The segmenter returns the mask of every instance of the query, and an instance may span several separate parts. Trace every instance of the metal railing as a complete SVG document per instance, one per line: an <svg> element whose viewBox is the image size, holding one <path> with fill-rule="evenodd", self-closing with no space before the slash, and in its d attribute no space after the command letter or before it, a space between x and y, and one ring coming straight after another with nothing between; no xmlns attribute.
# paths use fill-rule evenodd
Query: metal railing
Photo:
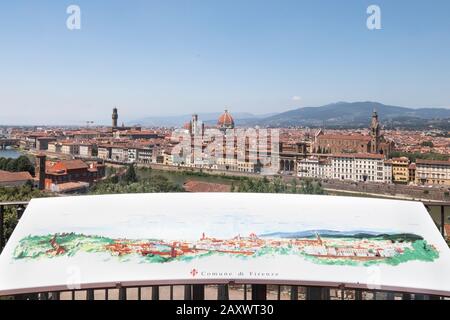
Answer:
<svg viewBox="0 0 450 320"><path fill-rule="evenodd" d="M446 237L445 230L446 219L445 218L445 208L448 207L450 208L450 202L440 202L426 201L422 201L426 208L430 211L432 207L439 207L440 209L440 227L441 235L445 238ZM450 237L450 235L446 235L449 237Z"/></svg>
<svg viewBox="0 0 450 320"><path fill-rule="evenodd" d="M236 300L251 301L282 300L439 300L447 298L433 295L416 294L401 292L373 290L369 289L350 289L343 286L336 287L300 286L255 284L231 285L210 285L196 284L194 285L142 286L111 288L69 290L16 295L8 298L19 300L130 300L169 300L202 301L206 298L224 301L230 300L230 292L234 294L232 298ZM209 296L205 295L208 288ZM215 293L211 292L215 289Z"/></svg>

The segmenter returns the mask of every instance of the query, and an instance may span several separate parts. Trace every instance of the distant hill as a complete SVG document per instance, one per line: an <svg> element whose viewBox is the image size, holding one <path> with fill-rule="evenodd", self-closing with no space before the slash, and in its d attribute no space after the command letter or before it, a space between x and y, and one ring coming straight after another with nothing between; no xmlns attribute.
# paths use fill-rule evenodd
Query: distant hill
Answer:
<svg viewBox="0 0 450 320"><path fill-rule="evenodd" d="M131 121L132 124L139 124L145 126L152 126L177 127L181 127L192 119L192 114L184 114L186 115L171 116L147 117ZM238 124L240 120L246 120L248 119L254 121L274 115L275 114L256 115L249 113L236 113L232 112L233 117ZM223 112L203 113L198 113L199 119L209 125L214 125L217 121L220 116Z"/></svg>
<svg viewBox="0 0 450 320"><path fill-rule="evenodd" d="M237 126L285 127L303 126L316 127L325 125L328 128L334 127L338 128L343 127L368 127L373 110L377 111L383 126L388 127L396 127L419 128L429 127L444 128L450 130L450 109L442 108L414 108L386 105L376 102L365 101L367 102L342 102L334 103L318 107L305 107L275 114L257 115L249 113L240 113L231 111ZM190 113L185 115L161 117L148 117L136 120L131 123L138 124L145 126L156 126L179 127L188 122L192 116ZM212 113L199 113L199 119L209 125L214 125L222 112L216 112Z"/></svg>
<svg viewBox="0 0 450 320"><path fill-rule="evenodd" d="M262 119L252 119L246 121L246 125L255 125L275 127L300 126L321 126L324 124L328 127L348 126L351 127L367 127L369 121L373 110L377 111L381 122L385 125L405 125L409 124L414 125L423 122L423 120L446 119L450 119L450 109L440 108L420 108L416 109L404 107L386 105L376 102L355 102L351 103L345 102L340 102L318 107L305 107L281 113Z"/></svg>

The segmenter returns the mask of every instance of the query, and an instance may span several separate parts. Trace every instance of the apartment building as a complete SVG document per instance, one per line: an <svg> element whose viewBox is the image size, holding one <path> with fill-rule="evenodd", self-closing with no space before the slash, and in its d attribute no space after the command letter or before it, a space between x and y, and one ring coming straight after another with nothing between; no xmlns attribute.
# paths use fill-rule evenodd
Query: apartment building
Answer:
<svg viewBox="0 0 450 320"><path fill-rule="evenodd" d="M297 176L300 177L310 178L323 179L328 179L332 178L332 170L331 161L328 159L320 159L317 157L311 157L299 161L297 165Z"/></svg>
<svg viewBox="0 0 450 320"><path fill-rule="evenodd" d="M433 185L450 186L450 161L427 160L417 159L416 162L415 183L419 185Z"/></svg>
<svg viewBox="0 0 450 320"><path fill-rule="evenodd" d="M391 158L393 177L393 182L396 183L407 184L409 181L409 159L406 157L400 157L396 158Z"/></svg>
<svg viewBox="0 0 450 320"><path fill-rule="evenodd" d="M384 156L380 154L356 153L354 154L339 154L331 156L332 176L333 179L346 180L361 182L365 182L392 183L392 165L384 160Z"/></svg>
<svg viewBox="0 0 450 320"><path fill-rule="evenodd" d="M104 160L110 160L111 158L111 152L112 146L110 145L100 145L98 146L97 157Z"/></svg>
<svg viewBox="0 0 450 320"><path fill-rule="evenodd" d="M56 153L60 153L61 151L61 144L55 141L56 142L52 142L48 143L48 145L47 149L49 152Z"/></svg>
<svg viewBox="0 0 450 320"><path fill-rule="evenodd" d="M378 154L360 153L350 153L348 154L336 154L323 159L317 157L313 157L301 160L298 163L297 175L300 177L322 179L346 180L348 181L363 182L392 183L392 165L390 161L386 161L383 155Z"/></svg>
<svg viewBox="0 0 450 320"><path fill-rule="evenodd" d="M124 162L128 162L128 148L125 146L113 146L111 149L111 160L124 163Z"/></svg>
<svg viewBox="0 0 450 320"><path fill-rule="evenodd" d="M79 147L79 155L83 157L92 157L93 147L93 145L91 144L80 144Z"/></svg>
<svg viewBox="0 0 450 320"><path fill-rule="evenodd" d="M61 145L61 153L69 155L78 155L79 153L79 146L77 143L69 142L62 142Z"/></svg>

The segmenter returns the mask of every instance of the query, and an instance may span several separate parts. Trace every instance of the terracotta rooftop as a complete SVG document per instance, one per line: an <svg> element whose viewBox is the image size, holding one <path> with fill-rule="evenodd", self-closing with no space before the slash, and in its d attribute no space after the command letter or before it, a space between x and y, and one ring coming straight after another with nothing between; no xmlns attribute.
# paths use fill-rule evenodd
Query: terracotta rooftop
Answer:
<svg viewBox="0 0 450 320"><path fill-rule="evenodd" d="M12 172L0 170L0 183L10 182L21 181L33 180L33 178L29 172Z"/></svg>
<svg viewBox="0 0 450 320"><path fill-rule="evenodd" d="M422 164L427 164L442 165L446 165L450 166L450 161L433 160L417 159L416 158L416 163L417 165Z"/></svg>
<svg viewBox="0 0 450 320"><path fill-rule="evenodd" d="M52 167L51 165L47 167L47 173L51 173L58 172L62 170L67 170L84 169L88 169L89 166L84 162L81 160L65 160L55 163Z"/></svg>
<svg viewBox="0 0 450 320"><path fill-rule="evenodd" d="M231 186L229 185L205 182L201 181L189 180L184 185L184 189L188 192L230 192L231 190Z"/></svg>
<svg viewBox="0 0 450 320"><path fill-rule="evenodd" d="M370 136L360 135L343 135L329 134L325 134L318 137L321 139L325 139L342 140L353 140L370 141L371 139L371 137Z"/></svg>
<svg viewBox="0 0 450 320"><path fill-rule="evenodd" d="M352 153L344 154L346 153L341 153L339 154L333 154L333 157L348 158L356 158L375 159L384 159L384 156L380 154L362 153Z"/></svg>
<svg viewBox="0 0 450 320"><path fill-rule="evenodd" d="M396 157L392 158L392 161L399 161L401 162L408 161L410 160L406 157Z"/></svg>
<svg viewBox="0 0 450 320"><path fill-rule="evenodd" d="M228 110L224 110L226 111L219 117L217 125L220 126L229 126L233 125L234 127L234 120L230 113L229 114Z"/></svg>

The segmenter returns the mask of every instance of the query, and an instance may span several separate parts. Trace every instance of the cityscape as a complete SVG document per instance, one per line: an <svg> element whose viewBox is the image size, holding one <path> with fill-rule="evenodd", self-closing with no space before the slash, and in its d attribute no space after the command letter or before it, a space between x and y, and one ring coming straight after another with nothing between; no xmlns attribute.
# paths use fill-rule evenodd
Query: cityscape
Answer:
<svg viewBox="0 0 450 320"><path fill-rule="evenodd" d="M363 188L376 190L377 186L391 186L401 194L409 195L413 198L447 199L450 188L450 139L445 131L429 129L425 131L384 130L378 112L374 109L365 129L285 128L237 127L231 111L225 110L214 124L204 123L195 113L190 121L178 128L129 126L119 125L119 109L112 109L112 122L110 127L93 127L89 126L76 128L52 127L32 128L4 127L0 145L8 152L15 150L28 156L36 167L35 173L1 171L0 185L13 186L32 181L39 189L59 193L74 193L86 191L89 187L105 178L107 167L126 168L131 165L141 168L152 168L160 170L179 170L236 176L279 176L285 179L310 179L319 181L333 189L363 192ZM264 168L270 166L273 170L265 175ZM249 129L254 136L248 137ZM238 141L243 135L242 144ZM207 133L213 131L216 136ZM276 131L276 142L273 135Z"/></svg>

